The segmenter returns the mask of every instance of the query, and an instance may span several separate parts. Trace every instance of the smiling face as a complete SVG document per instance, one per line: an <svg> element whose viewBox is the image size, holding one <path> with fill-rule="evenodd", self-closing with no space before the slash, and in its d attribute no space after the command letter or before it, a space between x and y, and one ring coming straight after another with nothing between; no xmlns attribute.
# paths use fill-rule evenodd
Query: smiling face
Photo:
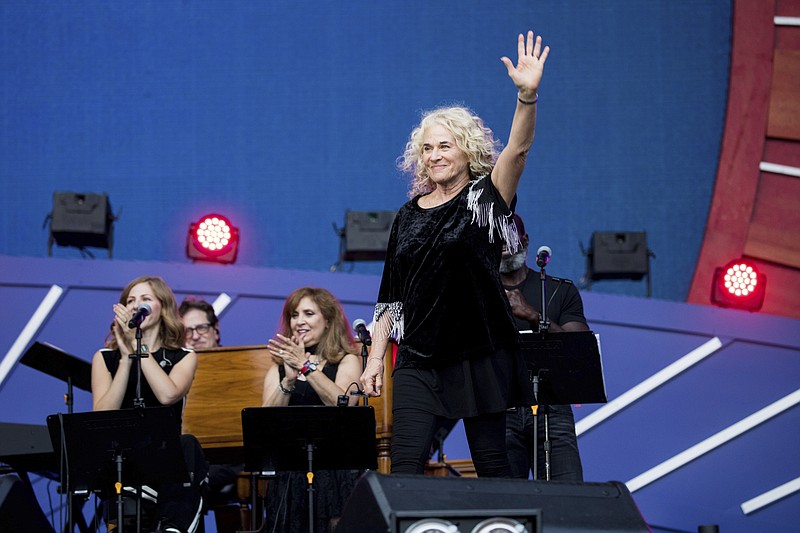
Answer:
<svg viewBox="0 0 800 533"><path fill-rule="evenodd" d="M324 317L319 307L311 297L306 296L301 299L296 308L291 312L289 325L292 334L303 340L306 348L317 345L323 337L328 326L328 322Z"/></svg>
<svg viewBox="0 0 800 533"><path fill-rule="evenodd" d="M185 344L192 349L200 349L217 347L219 342L219 331L217 327L210 324L208 316L202 310L193 308L188 310L182 315L181 320L185 329Z"/></svg>
<svg viewBox="0 0 800 533"><path fill-rule="evenodd" d="M469 179L469 159L466 153L459 148L452 133L446 128L439 124L435 124L425 129L423 135L422 156L425 172L432 182L439 188L447 188Z"/></svg>
<svg viewBox="0 0 800 533"><path fill-rule="evenodd" d="M151 308L151 312L141 324L141 329L145 330L153 327L157 327L160 321L162 305L160 301L156 296L151 286L148 282L143 282L137 284L132 287L126 299L125 304L129 311L133 314L144 303L148 304Z"/></svg>

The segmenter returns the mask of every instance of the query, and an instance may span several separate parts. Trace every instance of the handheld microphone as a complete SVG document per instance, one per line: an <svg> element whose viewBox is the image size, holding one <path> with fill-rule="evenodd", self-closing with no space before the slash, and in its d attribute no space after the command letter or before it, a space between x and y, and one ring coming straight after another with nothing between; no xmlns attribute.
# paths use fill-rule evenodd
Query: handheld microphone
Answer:
<svg viewBox="0 0 800 533"><path fill-rule="evenodd" d="M545 267L548 263L552 255L552 250L547 246L542 246L537 250L536 263L540 268Z"/></svg>
<svg viewBox="0 0 800 533"><path fill-rule="evenodd" d="M128 323L128 328L133 329L139 327L146 317L150 315L152 311L151 307L147 303L142 303L132 317Z"/></svg>
<svg viewBox="0 0 800 533"><path fill-rule="evenodd" d="M356 319L353 323L353 329L357 334L361 342L366 346L371 346L371 336L369 332L363 319Z"/></svg>

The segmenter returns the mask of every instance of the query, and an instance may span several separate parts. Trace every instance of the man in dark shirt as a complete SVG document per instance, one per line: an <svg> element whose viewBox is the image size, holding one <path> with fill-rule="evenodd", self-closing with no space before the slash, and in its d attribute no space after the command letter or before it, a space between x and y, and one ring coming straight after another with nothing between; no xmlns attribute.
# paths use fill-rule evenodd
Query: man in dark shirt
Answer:
<svg viewBox="0 0 800 533"><path fill-rule="evenodd" d="M220 323L213 306L208 302L202 299L187 296L181 303L179 307L179 313L185 329L185 344L190 348L198 350L220 347ZM243 469L243 465L215 464L209 464L209 486L211 494L211 505L231 501L237 501L236 486L238 475Z"/></svg>
<svg viewBox="0 0 800 533"><path fill-rule="evenodd" d="M522 219L514 213L514 219L522 245L521 249L514 255L504 252L500 269L502 282L506 291L518 329L539 331L541 304L541 280L538 272L529 268L526 263L529 241ZM535 479L545 480L544 427L544 416L534 416L535 406L522 406L507 410L506 438L513 477L527 479L534 468L534 442L537 449ZM553 405L548 407L548 433L551 446L550 463L550 480L583 481L583 473L577 442L573 413L570 405ZM584 316L582 300L572 281L548 276L546 278L547 316L550 332L573 331L590 331ZM538 428L534 435L534 423Z"/></svg>

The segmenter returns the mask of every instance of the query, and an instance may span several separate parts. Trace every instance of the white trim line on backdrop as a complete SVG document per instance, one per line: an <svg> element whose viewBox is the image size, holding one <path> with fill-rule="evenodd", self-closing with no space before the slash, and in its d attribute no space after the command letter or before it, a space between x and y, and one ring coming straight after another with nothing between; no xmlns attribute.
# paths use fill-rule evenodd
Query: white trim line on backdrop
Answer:
<svg viewBox="0 0 800 533"><path fill-rule="evenodd" d="M793 493L800 491L800 477L790 481L757 496L741 504L741 508L744 514L749 514L773 503Z"/></svg>
<svg viewBox="0 0 800 533"><path fill-rule="evenodd" d="M800 388L794 392L765 407L693 446L626 482L628 489L634 492L681 467L714 449L750 430L773 417L800 403Z"/></svg>
<svg viewBox="0 0 800 533"><path fill-rule="evenodd" d="M216 298L212 305L216 316L219 317L222 313L228 306L231 303L232 299L229 295L223 292Z"/></svg>
<svg viewBox="0 0 800 533"><path fill-rule="evenodd" d="M636 401L715 352L723 345L719 337L715 337L671 364L583 418L576 423L576 434L579 436L590 429Z"/></svg>
<svg viewBox="0 0 800 533"><path fill-rule="evenodd" d="M787 26L800 26L800 17L778 16L774 16L774 25Z"/></svg>
<svg viewBox="0 0 800 533"><path fill-rule="evenodd" d="M796 177L800 177L800 168L791 166L772 163L766 162L761 162L759 165L760 171L786 175Z"/></svg>
<svg viewBox="0 0 800 533"><path fill-rule="evenodd" d="M47 293L22 330L13 344L0 363L0 387L2 387L3 383L21 356L24 349L31 341L52 311L64 291L64 289L57 285L52 285Z"/></svg>

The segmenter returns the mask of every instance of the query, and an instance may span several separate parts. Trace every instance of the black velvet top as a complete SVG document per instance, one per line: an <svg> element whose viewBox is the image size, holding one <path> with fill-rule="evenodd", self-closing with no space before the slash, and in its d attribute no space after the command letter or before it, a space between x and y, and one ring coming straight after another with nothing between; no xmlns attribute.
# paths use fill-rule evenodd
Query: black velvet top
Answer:
<svg viewBox="0 0 800 533"><path fill-rule="evenodd" d="M501 284L499 272L503 241L515 250L520 244L515 225L511 222L511 212L489 177L474 179L455 197L442 205L428 209L418 206L419 196L406 203L398 212L391 231L375 315L375 327L383 327L400 342L395 369L410 366L435 367L478 356L490 355L500 349L516 351L517 332L509 305Z"/></svg>

